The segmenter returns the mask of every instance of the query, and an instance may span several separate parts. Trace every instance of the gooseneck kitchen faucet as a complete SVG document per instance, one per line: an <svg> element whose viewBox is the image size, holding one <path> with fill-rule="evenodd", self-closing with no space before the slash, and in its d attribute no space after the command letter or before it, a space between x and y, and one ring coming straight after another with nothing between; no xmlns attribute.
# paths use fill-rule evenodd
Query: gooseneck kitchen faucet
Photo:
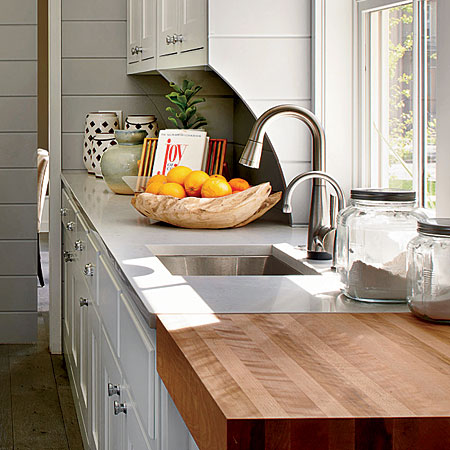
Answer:
<svg viewBox="0 0 450 450"><path fill-rule="evenodd" d="M336 180L325 173L325 133L319 121L313 113L306 109L295 105L280 105L267 110L258 118L253 127L239 162L243 165L252 168L259 168L263 145L263 140L268 124L279 117L293 117L306 124L312 135L312 171L295 177L287 187L284 198L283 212L292 213L291 200L293 191L298 184L307 179L313 179L309 220L307 250L309 259L322 260L331 259L334 252L334 238L331 245L329 237L335 229L336 201L331 201L330 220L324 216L327 209L326 187L325 181L330 182L338 197L338 210L344 207L344 197L341 189ZM293 227L301 225L293 222L291 215L290 223Z"/></svg>

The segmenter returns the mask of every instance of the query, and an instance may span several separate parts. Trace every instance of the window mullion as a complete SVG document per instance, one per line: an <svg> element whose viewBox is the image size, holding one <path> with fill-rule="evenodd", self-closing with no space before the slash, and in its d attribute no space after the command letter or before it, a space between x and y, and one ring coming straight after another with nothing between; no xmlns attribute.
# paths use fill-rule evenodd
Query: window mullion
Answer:
<svg viewBox="0 0 450 450"><path fill-rule="evenodd" d="M413 115L414 119L413 144L415 157L414 160L414 180L419 206L424 207L425 205L426 185L425 164L426 134L426 123L427 119L426 114L427 91L426 86L427 81L426 64L426 10L426 2L421 0L414 0L414 66L413 77L414 81L413 94Z"/></svg>

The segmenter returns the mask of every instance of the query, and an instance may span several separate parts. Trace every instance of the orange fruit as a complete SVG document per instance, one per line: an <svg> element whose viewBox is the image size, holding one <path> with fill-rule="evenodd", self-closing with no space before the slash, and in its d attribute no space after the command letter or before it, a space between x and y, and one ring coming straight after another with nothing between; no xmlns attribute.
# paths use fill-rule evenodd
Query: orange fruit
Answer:
<svg viewBox="0 0 450 450"><path fill-rule="evenodd" d="M156 181L163 182L167 182L167 178L166 176L161 174L156 174L158 175L154 175L148 180L147 185Z"/></svg>
<svg viewBox="0 0 450 450"><path fill-rule="evenodd" d="M193 197L201 197L201 191L203 184L211 177L205 172L200 170L191 171L187 176L184 181L184 187L187 195Z"/></svg>
<svg viewBox="0 0 450 450"><path fill-rule="evenodd" d="M245 180L241 178L234 178L229 181L229 183L231 187L233 192L239 192L247 189L250 187L249 183Z"/></svg>
<svg viewBox="0 0 450 450"><path fill-rule="evenodd" d="M218 174L211 175L211 178L216 178L220 179L224 181L226 181L226 178L223 176L219 174Z"/></svg>
<svg viewBox="0 0 450 450"><path fill-rule="evenodd" d="M162 185L167 184L163 181L155 181L151 183L149 183L147 184L146 191L144 192L148 193L155 194L155 195L159 193L159 191Z"/></svg>
<svg viewBox="0 0 450 450"><path fill-rule="evenodd" d="M162 184L158 192L159 195L166 195L175 197L180 199L186 197L186 194L184 188L180 184L176 183L169 182L167 183Z"/></svg>
<svg viewBox="0 0 450 450"><path fill-rule="evenodd" d="M216 177L217 178L212 177L204 183L201 190L201 196L205 198L213 198L226 196L232 194L232 189L228 182Z"/></svg>
<svg viewBox="0 0 450 450"><path fill-rule="evenodd" d="M181 185L183 185L185 179L190 172L193 170L189 168L184 166L176 166L169 171L167 175L167 181L170 183L177 183Z"/></svg>

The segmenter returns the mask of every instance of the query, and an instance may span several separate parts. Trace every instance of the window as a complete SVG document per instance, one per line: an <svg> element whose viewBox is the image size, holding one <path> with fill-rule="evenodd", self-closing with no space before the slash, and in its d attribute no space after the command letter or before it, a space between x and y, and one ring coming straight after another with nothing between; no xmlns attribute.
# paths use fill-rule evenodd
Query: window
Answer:
<svg viewBox="0 0 450 450"><path fill-rule="evenodd" d="M360 144L361 152L360 177L362 185L374 187L386 187L417 190L420 206L435 209L436 161L436 133L435 76L437 55L436 50L436 18L437 0L415 0L396 2L385 0L358 0L360 92Z"/></svg>

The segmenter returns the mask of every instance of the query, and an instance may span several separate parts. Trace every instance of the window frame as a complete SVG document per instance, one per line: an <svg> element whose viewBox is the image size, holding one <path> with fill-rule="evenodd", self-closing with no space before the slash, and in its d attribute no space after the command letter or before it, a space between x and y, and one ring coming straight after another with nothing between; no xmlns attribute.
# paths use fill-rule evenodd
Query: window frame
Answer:
<svg viewBox="0 0 450 450"><path fill-rule="evenodd" d="M413 102L413 150L415 154L413 168L413 186L416 191L419 206L424 207L426 200L426 152L427 138L426 134L427 90L427 74L425 68L427 46L425 41L426 37L426 0L356 0L355 10L357 30L355 34L356 61L355 65L356 71L355 76L358 80L355 93L356 103L355 111L357 115L355 119L357 126L354 150L354 181L360 186L373 186L373 178L377 171L371 164L370 146L368 144L367 122L370 115L370 103L367 99L367 92L370 85L366 68L368 57L367 45L368 27L371 12L412 3L414 20L413 37L413 84L412 88Z"/></svg>

